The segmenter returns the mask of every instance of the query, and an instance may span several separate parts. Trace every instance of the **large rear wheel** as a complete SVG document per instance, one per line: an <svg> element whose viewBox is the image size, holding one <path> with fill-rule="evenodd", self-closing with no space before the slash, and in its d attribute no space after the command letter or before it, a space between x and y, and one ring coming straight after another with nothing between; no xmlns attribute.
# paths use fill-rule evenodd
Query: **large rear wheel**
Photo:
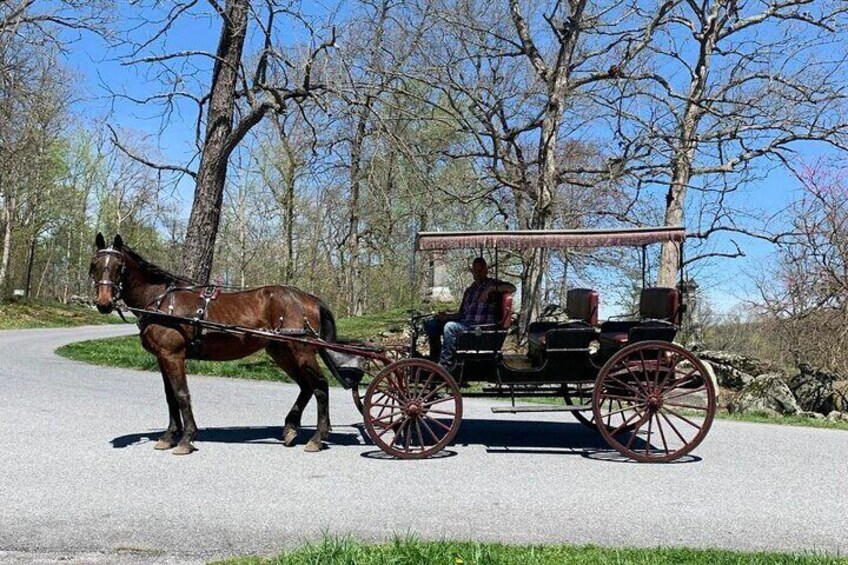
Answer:
<svg viewBox="0 0 848 565"><path fill-rule="evenodd" d="M454 379L440 366L425 359L406 359L391 364L381 371L370 384L364 395L363 412L365 428L372 441L386 453L401 459L425 458L441 450L451 442L457 433L462 417L462 401L459 389Z"/></svg>
<svg viewBox="0 0 848 565"><path fill-rule="evenodd" d="M594 387L593 404L595 422L616 421L618 425L598 427L600 432L611 446L624 456L640 461L653 462L666 462L674 460L692 451L705 437L715 416L716 406L715 387L704 365L692 353L673 343L658 341L646 341L629 345L614 355L602 368Z"/></svg>

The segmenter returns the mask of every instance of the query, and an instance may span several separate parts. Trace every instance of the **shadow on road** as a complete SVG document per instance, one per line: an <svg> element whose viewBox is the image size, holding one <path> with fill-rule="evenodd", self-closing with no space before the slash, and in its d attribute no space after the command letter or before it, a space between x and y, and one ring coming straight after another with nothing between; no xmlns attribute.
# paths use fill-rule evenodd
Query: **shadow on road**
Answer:
<svg viewBox="0 0 848 565"><path fill-rule="evenodd" d="M452 446L483 446L488 453L507 454L522 454L575 455L607 462L635 462L621 456L606 443L600 434L576 422L551 422L527 420L495 420L470 418L463 420ZM282 426L255 427L221 427L200 429L197 440L201 442L259 444L282 444ZM326 441L327 447L374 445L366 433L362 423L352 425L354 431L346 432L332 431ZM116 449L157 441L164 430L152 430L146 432L129 434L113 438L110 443ZM297 443L302 444L312 436L314 428L304 427L299 431ZM394 459L378 450L360 454L364 457L375 459ZM673 463L689 463L700 461L699 457L688 455ZM456 455L454 451L445 450L436 456L449 457Z"/></svg>
<svg viewBox="0 0 848 565"><path fill-rule="evenodd" d="M225 443L282 444L282 426L268 426L266 427L211 427L201 428L198 433L197 441L202 442ZM152 430L147 432L129 434L117 437L110 441L113 448L123 448L144 443L157 441L165 430ZM331 445L361 445L360 436L356 433L331 432L326 442ZM298 444L306 442L314 433L314 428L303 427L298 434Z"/></svg>

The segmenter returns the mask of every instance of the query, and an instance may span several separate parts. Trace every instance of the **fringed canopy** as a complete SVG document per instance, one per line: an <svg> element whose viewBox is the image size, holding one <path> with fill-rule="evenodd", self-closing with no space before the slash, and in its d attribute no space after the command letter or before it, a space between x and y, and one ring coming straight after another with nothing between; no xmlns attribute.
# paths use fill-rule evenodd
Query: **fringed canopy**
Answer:
<svg viewBox="0 0 848 565"><path fill-rule="evenodd" d="M575 230L528 230L504 231L429 232L422 232L417 235L417 250L443 250L485 247L490 248L496 247L510 249L603 247L626 246L638 246L669 241L682 242L686 236L684 227L648 227L644 228Z"/></svg>

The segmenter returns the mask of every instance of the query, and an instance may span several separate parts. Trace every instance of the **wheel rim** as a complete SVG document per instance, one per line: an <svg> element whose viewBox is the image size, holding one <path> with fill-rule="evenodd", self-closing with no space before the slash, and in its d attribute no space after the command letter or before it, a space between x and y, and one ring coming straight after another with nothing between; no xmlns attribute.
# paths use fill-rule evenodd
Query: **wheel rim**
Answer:
<svg viewBox="0 0 848 565"><path fill-rule="evenodd" d="M640 461L672 461L692 451L705 437L714 418L716 407L714 386L704 366L694 355L677 345L665 342L642 342L626 347L616 354L604 365L596 381L593 402L594 421L606 421L614 417L619 424L612 427L601 426L599 430L607 442L622 455Z"/></svg>
<svg viewBox="0 0 848 565"><path fill-rule="evenodd" d="M443 368L432 362L420 359L407 359L389 365L376 376L365 392L363 411L366 430L373 442L385 452L395 457L406 459L427 457L441 450L451 442L457 433L462 415L462 403L459 389L455 381Z"/></svg>
<svg viewBox="0 0 848 565"><path fill-rule="evenodd" d="M563 385L563 397L566 404L570 406L585 405L592 406L594 395L594 383L577 383ZM622 406L619 401L609 400L609 411L611 414L604 423L609 432L613 430L623 423L624 417L615 413L615 408L621 408ZM571 413L582 425L599 432L593 409L580 412L576 411ZM627 425L622 431L628 431L632 429L632 425Z"/></svg>

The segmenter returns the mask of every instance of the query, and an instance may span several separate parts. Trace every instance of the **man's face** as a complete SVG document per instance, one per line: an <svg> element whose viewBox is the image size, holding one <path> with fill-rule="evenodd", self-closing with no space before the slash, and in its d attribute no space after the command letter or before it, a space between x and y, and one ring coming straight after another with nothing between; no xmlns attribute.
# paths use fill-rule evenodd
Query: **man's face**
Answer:
<svg viewBox="0 0 848 565"><path fill-rule="evenodd" d="M486 263L481 261L476 262L472 263L471 270L473 277L474 281L480 281L486 278L488 273L488 269Z"/></svg>

